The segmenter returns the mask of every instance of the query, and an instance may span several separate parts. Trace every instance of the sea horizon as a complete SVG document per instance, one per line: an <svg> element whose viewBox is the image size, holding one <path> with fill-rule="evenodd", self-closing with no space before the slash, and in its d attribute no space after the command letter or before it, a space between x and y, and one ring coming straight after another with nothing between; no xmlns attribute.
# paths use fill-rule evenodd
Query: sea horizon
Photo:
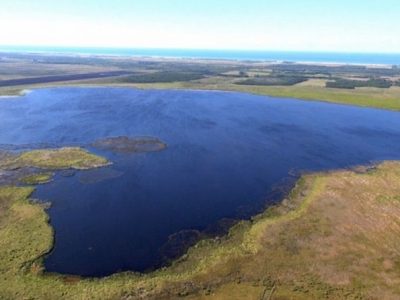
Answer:
<svg viewBox="0 0 400 300"><path fill-rule="evenodd" d="M396 65L400 66L400 53L368 53L346 52L303 51L273 50L241 50L199 49L144 48L122 48L88 47L30 46L18 46L0 45L0 53L16 53L49 54L82 55L107 56L132 57L172 58L195 59L228 60L249 61L256 61L302 63L320 63L343 64L378 65Z"/></svg>

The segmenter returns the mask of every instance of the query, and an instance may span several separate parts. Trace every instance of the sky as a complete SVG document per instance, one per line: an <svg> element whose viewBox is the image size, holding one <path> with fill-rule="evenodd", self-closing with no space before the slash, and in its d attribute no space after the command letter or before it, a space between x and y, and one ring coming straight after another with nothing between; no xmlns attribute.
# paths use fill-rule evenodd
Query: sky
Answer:
<svg viewBox="0 0 400 300"><path fill-rule="evenodd" d="M200 49L229 49L307 51L400 53L400 0L239 0L69 0L0 0L0 45L12 45L74 47L171 48Z"/></svg>

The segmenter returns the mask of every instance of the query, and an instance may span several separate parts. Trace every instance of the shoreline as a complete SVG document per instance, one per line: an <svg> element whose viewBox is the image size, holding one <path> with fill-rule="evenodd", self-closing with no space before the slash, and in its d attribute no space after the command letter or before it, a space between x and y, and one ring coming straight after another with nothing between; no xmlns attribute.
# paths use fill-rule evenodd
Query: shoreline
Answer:
<svg viewBox="0 0 400 300"><path fill-rule="evenodd" d="M286 258L285 249L275 248L274 243L266 248L265 243L278 242L274 233L277 229L301 239L296 232L299 225L316 234L318 243L330 238L333 233L325 227L331 225L323 223L314 228L309 226L303 219L322 213L330 215L332 209L341 211L346 214L347 210L340 205L331 206L336 200L327 201L326 193L331 194L334 187L340 191L351 182L350 194L352 194L351 186L356 186L361 182L369 182L380 185L380 179L398 182L400 163L395 161L384 161L370 165L303 174L286 198L246 221L242 221L232 227L227 235L221 238L202 240L188 250L186 254L173 262L171 266L165 267L147 274L131 272L116 273L103 278L83 277L45 272L42 265L43 256L55 245L50 233L55 232L47 222L49 217L41 205L28 199L32 191L22 197L22 202L17 202L14 207L24 206L24 210L31 206L40 216L29 222L38 221L40 225L33 230L44 227L48 233L47 241L51 241L34 259L24 262L22 269L13 275L12 286L24 287L25 293L35 299L44 293L50 292L45 286L51 287L54 297L72 299L86 295L100 295L107 298L117 297L121 293L131 293L133 298L155 299L169 295L182 296L192 295L197 300L206 292L215 295L224 295L244 289L249 292L249 299L256 299L261 292L274 287L279 295L289 295L296 298L302 295L307 298L318 298L328 291L337 299L347 295L374 295L374 289L368 286L353 288L351 282L344 286L322 283L323 278L317 279L302 274L303 282L307 288L298 290L290 277L284 280L286 271L274 279L274 270L284 270L291 265L296 256L290 252L287 265L279 261ZM305 265L299 264L293 276L300 271L307 272L311 257L305 251ZM259 277L260 270L264 270L258 261L262 258L269 260L267 277ZM352 205L358 202L354 199L341 199L342 204ZM9 271L4 271L0 278L11 280ZM241 277L231 273L230 268L239 268ZM0 296L8 295L4 286L0 290ZM252 265L250 273L246 273L246 264ZM379 199L389 199L388 196L379 196L379 192L375 191ZM321 211L317 208L321 205L331 209ZM379 200L379 205L388 205L393 202L383 202ZM233 259L234 264L225 271L225 265L230 266ZM283 258L271 256L282 253ZM381 190L388 195L392 193L386 190ZM269 238L265 241L265 235L268 231ZM375 247L380 247L385 244L378 243ZM23 187L15 188L22 192ZM0 230L0 237L5 233ZM322 233L322 240L317 237ZM391 189L396 192L396 186ZM225 289L228 284L229 292ZM357 204L364 206L364 202ZM368 216L370 206L366 212ZM275 267L274 260L278 260ZM384 293L391 293L387 289ZM32 282L37 287L31 286ZM324 219L318 219L320 223ZM70 282L76 282L72 286ZM0 187L2 193L4 188Z"/></svg>
<svg viewBox="0 0 400 300"><path fill-rule="evenodd" d="M178 91L207 92L236 93L248 94L258 96L278 98L284 100L322 103L347 106L370 109L375 109L396 112L400 112L400 106L395 108L389 108L376 106L365 104L360 104L349 102L342 102L325 99L301 97L288 95L275 95L272 93L264 93L256 90L228 89L205 87L197 87L173 86L154 84L116 84L112 83L108 84L100 83L73 83L65 82L67 83L43 85L35 87L31 87L28 89L16 90L17 94L5 95L1 95L1 87L0 90L0 99L22 97L36 90L45 89L72 88L102 89L103 88L126 89L130 89L145 90L149 91L153 90ZM392 87L392 88L400 90L400 87Z"/></svg>
<svg viewBox="0 0 400 300"><path fill-rule="evenodd" d="M390 65L386 66L379 64L358 64L354 65L344 64L315 62L311 64L299 61L294 63L265 61L227 60L213 60L180 58L122 57L96 56L88 55L84 57L74 55L70 56L30 55L19 55L5 54L1 64L9 70L10 75L2 75L0 91L1 99L24 94L24 89L33 89L60 86L130 87L144 89L172 89L222 91L240 92L275 97L338 103L400 111L400 69Z"/></svg>
<svg viewBox="0 0 400 300"><path fill-rule="evenodd" d="M16 92L15 94L5 95L1 95L0 93L0 99L7 98L17 98L22 97L34 91L36 89L34 88L30 89L26 89L16 90ZM40 90L40 87L39 88Z"/></svg>

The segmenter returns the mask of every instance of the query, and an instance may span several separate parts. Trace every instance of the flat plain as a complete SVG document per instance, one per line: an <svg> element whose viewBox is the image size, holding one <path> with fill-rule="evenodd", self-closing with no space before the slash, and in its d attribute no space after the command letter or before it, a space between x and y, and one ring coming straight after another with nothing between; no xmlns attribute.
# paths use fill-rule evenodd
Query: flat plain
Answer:
<svg viewBox="0 0 400 300"><path fill-rule="evenodd" d="M261 62L222 60L112 57L96 56L74 56L1 53L0 58L0 95L18 95L30 89L55 86L111 86L154 89L182 89L235 91L280 97L305 99L395 110L400 110L400 68L396 66L378 65L314 64Z"/></svg>

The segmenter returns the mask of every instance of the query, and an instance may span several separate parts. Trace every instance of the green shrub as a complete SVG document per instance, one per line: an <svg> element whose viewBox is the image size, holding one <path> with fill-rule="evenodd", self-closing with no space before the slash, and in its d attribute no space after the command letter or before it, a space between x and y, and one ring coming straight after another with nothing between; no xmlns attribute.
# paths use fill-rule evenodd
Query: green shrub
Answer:
<svg viewBox="0 0 400 300"><path fill-rule="evenodd" d="M189 81L196 80L204 78L203 74L197 73L185 72L181 72L159 71L161 72L138 74L122 78L120 81L130 83L151 83L170 82Z"/></svg>
<svg viewBox="0 0 400 300"><path fill-rule="evenodd" d="M357 87L367 87L386 88L390 88L392 85L392 83L386 79L374 78L367 80L357 80L343 79L339 78L334 81L330 81L326 83L326 87L329 88L353 89Z"/></svg>
<svg viewBox="0 0 400 300"><path fill-rule="evenodd" d="M241 85L248 85L269 86L289 86L297 84L305 81L309 79L307 77L297 76L290 76L280 75L278 76L260 76L252 78L237 82L234 84Z"/></svg>

